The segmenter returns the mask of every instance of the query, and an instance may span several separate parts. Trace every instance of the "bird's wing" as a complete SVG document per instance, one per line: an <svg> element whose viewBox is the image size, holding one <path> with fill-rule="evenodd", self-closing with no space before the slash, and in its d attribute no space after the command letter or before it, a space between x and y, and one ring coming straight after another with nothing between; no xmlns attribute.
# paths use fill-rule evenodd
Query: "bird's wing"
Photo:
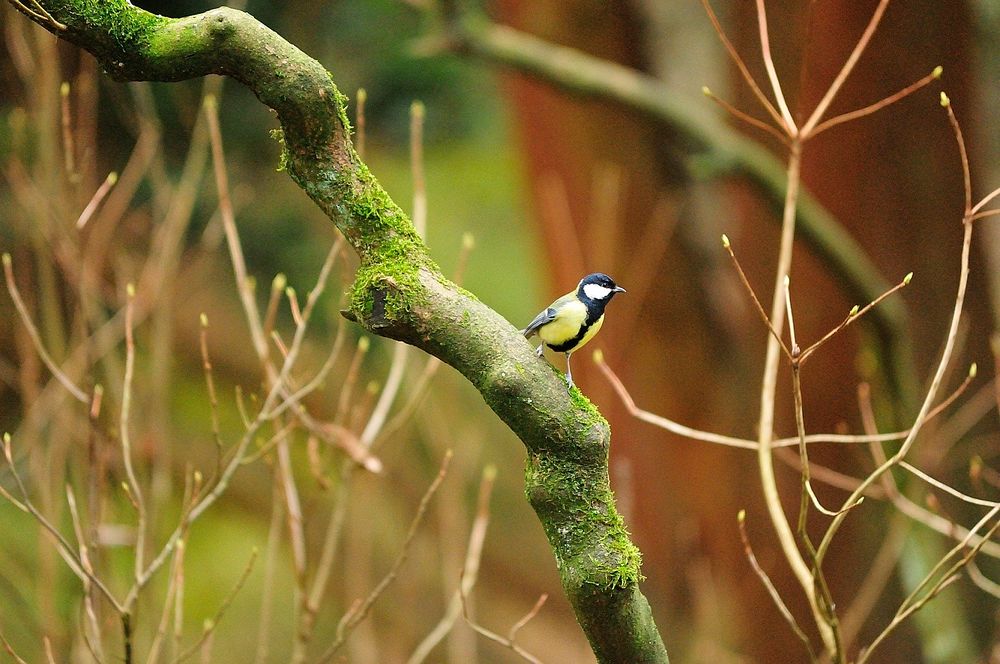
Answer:
<svg viewBox="0 0 1000 664"><path fill-rule="evenodd" d="M560 297L544 310L538 314L522 332L526 338L530 338L539 328L555 320L558 311L561 306L564 306L575 299L575 291Z"/></svg>
<svg viewBox="0 0 1000 664"><path fill-rule="evenodd" d="M552 307L548 307L537 315L522 332L526 338L529 338L536 333L539 328L552 321L556 318L556 309Z"/></svg>

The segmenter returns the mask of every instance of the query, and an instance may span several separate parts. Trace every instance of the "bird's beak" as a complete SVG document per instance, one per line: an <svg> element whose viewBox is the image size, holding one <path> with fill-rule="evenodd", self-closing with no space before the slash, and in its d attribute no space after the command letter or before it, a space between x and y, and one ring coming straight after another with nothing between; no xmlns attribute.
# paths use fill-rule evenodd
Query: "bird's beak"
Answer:
<svg viewBox="0 0 1000 664"><path fill-rule="evenodd" d="M623 293L628 292L623 288L619 286L616 286L613 290L613 292L618 292Z"/></svg>

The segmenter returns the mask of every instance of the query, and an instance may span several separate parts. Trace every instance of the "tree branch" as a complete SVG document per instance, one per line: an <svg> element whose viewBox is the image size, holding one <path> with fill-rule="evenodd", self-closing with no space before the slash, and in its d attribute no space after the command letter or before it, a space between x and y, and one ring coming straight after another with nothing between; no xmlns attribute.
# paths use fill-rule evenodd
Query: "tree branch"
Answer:
<svg viewBox="0 0 1000 664"><path fill-rule="evenodd" d="M225 7L181 19L163 18L132 6L125 0L39 0L48 18L11 0L13 5L43 27L92 53L112 76L121 80L175 81L211 74L228 75L250 88L263 103L275 111L281 124L282 166L343 233L361 257L347 316L376 334L410 343L449 363L469 379L500 418L520 437L528 451L526 492L554 549L565 591L600 661L667 662L667 655L645 597L638 591L640 557L616 510L608 479L609 426L596 409L576 389L568 394L560 374L535 356L532 348L511 324L476 298L444 278L405 214L387 195L355 152L345 111L346 100L321 65L248 14Z"/></svg>

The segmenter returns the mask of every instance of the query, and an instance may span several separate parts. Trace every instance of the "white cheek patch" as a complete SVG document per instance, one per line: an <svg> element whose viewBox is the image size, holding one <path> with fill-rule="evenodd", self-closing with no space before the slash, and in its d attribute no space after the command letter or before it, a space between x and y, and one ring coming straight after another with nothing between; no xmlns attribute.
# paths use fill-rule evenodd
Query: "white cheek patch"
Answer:
<svg viewBox="0 0 1000 664"><path fill-rule="evenodd" d="M611 294L612 290L603 286L592 283L590 284L586 284L583 288L584 294L589 298L595 300L602 300L607 298Z"/></svg>

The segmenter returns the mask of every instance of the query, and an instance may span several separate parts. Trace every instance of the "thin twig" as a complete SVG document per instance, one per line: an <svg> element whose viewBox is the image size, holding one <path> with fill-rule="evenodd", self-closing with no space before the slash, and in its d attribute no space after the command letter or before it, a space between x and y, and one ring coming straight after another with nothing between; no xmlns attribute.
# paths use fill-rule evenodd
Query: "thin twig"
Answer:
<svg viewBox="0 0 1000 664"><path fill-rule="evenodd" d="M90 200L81 213L76 222L75 225L78 230L83 228L87 224L118 180L118 173L113 171L107 175L105 179L95 192Z"/></svg>
<svg viewBox="0 0 1000 664"><path fill-rule="evenodd" d="M126 361L122 392L119 431L123 463L127 479L130 496L137 510L138 520L136 531L134 574L136 581L141 577L145 561L145 546L147 515L147 508L144 495L133 466L130 426L133 381L135 360L134 323L134 310L135 288L131 282L126 289L125 322L126 346Z"/></svg>
<svg viewBox="0 0 1000 664"><path fill-rule="evenodd" d="M10 643L0 630L0 642L7 653L18 664L27 664L27 662L16 653Z"/></svg>
<svg viewBox="0 0 1000 664"><path fill-rule="evenodd" d="M32 9L19 0L10 0L11 3L20 11L42 24L47 25L58 31L63 31L67 30L67 26L54 18L44 7L38 0L29 0L35 9Z"/></svg>
<svg viewBox="0 0 1000 664"><path fill-rule="evenodd" d="M60 99L61 133L64 157L64 167L66 175L70 182L78 182L80 176L76 170L75 147L72 124L72 111L70 98L71 94L71 84L67 81L63 81L60 86Z"/></svg>
<svg viewBox="0 0 1000 664"><path fill-rule="evenodd" d="M2 253L2 260L6 283L9 292L35 350L45 365L56 379L65 387L74 398L84 404L89 404L89 399L85 392L74 384L67 374L59 368L48 353L34 324L18 289L13 275L11 254L7 253Z"/></svg>
<svg viewBox="0 0 1000 664"><path fill-rule="evenodd" d="M708 0L702 0L702 4L715 30L732 61L737 67L753 93L763 107L774 120L778 126L787 129L781 115L763 92L736 49L728 38ZM784 135L782 139L788 139Z"/></svg>
<svg viewBox="0 0 1000 664"><path fill-rule="evenodd" d="M223 448L220 430L218 402L213 375L213 369L208 349L207 337L209 324L207 314L201 313L199 319L199 344L203 370L209 402L212 433L216 448L216 460L215 475L217 476L221 471Z"/></svg>
<svg viewBox="0 0 1000 664"><path fill-rule="evenodd" d="M117 612L121 615L125 613L125 609L123 605L103 581L94 574L89 574L72 545L35 505L29 496L26 486L17 469L13 459L12 446L12 440L9 433L4 433L2 439L4 455L21 496L21 500L15 500L4 490L4 497L9 499L18 508L31 515L54 540L58 551L72 572L84 583L88 581L100 590Z"/></svg>
<svg viewBox="0 0 1000 664"><path fill-rule="evenodd" d="M418 645L406 664L420 664L450 631L462 610L463 598L471 591L477 580L483 547L490 517L489 503L496 476L496 467L491 465L484 468L478 494L476 515L470 533L459 586L450 599L444 615L438 623Z"/></svg>
<svg viewBox="0 0 1000 664"><path fill-rule="evenodd" d="M1000 512L1000 504L991 510L970 530L969 535L954 547L939 561L901 604L892 620L875 638L872 643L859 653L856 664L865 664L878 646L900 625L909 617L924 606L945 588L958 579L957 572L972 560L982 547L982 542L988 541L1000 526L1000 519L982 536L980 543L968 548L971 537ZM942 573L941 571L951 558L958 556L966 548L970 549L946 570ZM923 595L917 596L922 591ZM932 583L935 578L939 579Z"/></svg>
<svg viewBox="0 0 1000 664"><path fill-rule="evenodd" d="M946 93L940 92L940 104L946 111L949 122L953 130L958 148L963 177L965 202L963 219L967 220L973 214L972 199L971 172L968 154L961 127L956 117L949 98Z"/></svg>
<svg viewBox="0 0 1000 664"><path fill-rule="evenodd" d="M728 253L741 281L755 306L756 311L776 342L777 342L787 358L792 360L792 352L785 344L781 337L780 331L768 316L764 309L753 288L745 274L739 261L736 257L730 240L727 235L723 234L722 239L723 247Z"/></svg>
<svg viewBox="0 0 1000 664"><path fill-rule="evenodd" d="M759 446L757 441L714 433L692 428L638 407L619 377L614 372L607 363L602 351L594 351L593 358L595 363L615 390L629 414L640 420L683 437L704 442L742 449L756 450ZM842 434L828 433L806 434L805 439L807 444L829 443L836 444L863 444L877 442L892 442L905 439L909 434L910 430L896 432L869 434ZM955 392L928 413L928 420L938 415L960 395L968 385L968 378ZM800 442L798 437L774 439L771 444L772 448L797 446Z"/></svg>
<svg viewBox="0 0 1000 664"><path fill-rule="evenodd" d="M465 593L460 593L462 604L463 617L468 625L479 634L511 650L523 659L533 664L544 664L541 660L525 650L518 644L512 638L521 627L537 615L549 595L542 594L528 613L515 624L516 630L512 627L511 633L505 637L485 628L472 620L468 613L467 606L467 598Z"/></svg>
<svg viewBox="0 0 1000 664"><path fill-rule="evenodd" d="M789 136L795 136L798 132L794 119L788 107L783 94L779 78L776 72L770 48L766 12L763 0L757 0L756 4L757 8L758 25L763 59L765 66L783 121L783 128L788 132Z"/></svg>
<svg viewBox="0 0 1000 664"><path fill-rule="evenodd" d="M156 664L159 660L163 642L167 636L171 615L178 610L178 603L176 597L183 578L183 563L185 547L185 543L183 539L175 546L175 555L173 567L173 571L170 575L164 599L160 617L154 637L150 644L146 664ZM175 632L179 625L175 622Z"/></svg>
<svg viewBox="0 0 1000 664"><path fill-rule="evenodd" d="M947 96L942 93L942 104L945 108L954 131L959 150L966 186L966 203L963 216L963 236L958 287L952 314L942 354L922 404L909 433L897 452L868 476L848 499L844 505L854 503L868 485L876 481L885 473L905 458L926 421L927 417L951 360L965 299L968 283L973 224L967 220L971 206L971 189L967 157L960 127L950 106ZM819 560L822 560L835 534L843 522L843 515L839 515L832 521L817 550Z"/></svg>
<svg viewBox="0 0 1000 664"><path fill-rule="evenodd" d="M196 642L172 660L172 664L178 664L196 653L215 631L219 623L237 595L244 585L252 570L259 551L254 546L249 560L235 584L226 596L213 617L205 622L202 633Z"/></svg>
<svg viewBox="0 0 1000 664"><path fill-rule="evenodd" d="M399 554L387 573L364 600L357 603L343 616L338 625L335 640L319 658L318 662L327 662L334 656L356 625L366 618L372 606L396 577L402 565L407 559L411 546L431 500L446 476L453 452L449 449L444 456L439 471L422 498L411 523Z"/></svg>
<svg viewBox="0 0 1000 664"><path fill-rule="evenodd" d="M801 130L801 134L804 138L814 136L814 131L858 61L878 26L890 0L881 0L863 33L840 71L833 81Z"/></svg>
<svg viewBox="0 0 1000 664"><path fill-rule="evenodd" d="M281 532L281 526L283 522L283 514L280 482L276 476L272 482L271 515L266 545L262 588L260 598L260 613L255 660L255 664L265 664L268 660L268 656L271 637L274 592Z"/></svg>
<svg viewBox="0 0 1000 664"><path fill-rule="evenodd" d="M423 103L416 101L411 104L410 111L410 148L411 152L410 167L413 180L413 209L411 218L415 229L422 238L426 239L427 229L427 200L424 170L423 149L424 121L426 111Z"/></svg>
<svg viewBox="0 0 1000 664"><path fill-rule="evenodd" d="M739 531L745 554L754 571L763 584L772 600L786 622L804 645L809 653L810 661L815 662L816 656L810 640L799 625L796 620L767 574L760 565L752 549L745 526L746 516L745 510L740 510L737 517Z"/></svg>
<svg viewBox="0 0 1000 664"><path fill-rule="evenodd" d="M89 551L74 493L68 482L65 486L65 494L72 524L78 547L80 564L83 570L90 576L84 581L84 596L83 607L87 628L97 646L96 656L99 660L103 658L100 649L100 629L94 606L93 586L88 578L96 574L89 555Z"/></svg>
<svg viewBox="0 0 1000 664"><path fill-rule="evenodd" d="M978 587L985 592L1000 600L1000 585L986 576L975 563L974 560L969 560L967 567L968 574L971 581Z"/></svg>
<svg viewBox="0 0 1000 664"><path fill-rule="evenodd" d="M703 87L702 91L704 95L717 104L724 110L739 120L754 127L762 130L779 140L784 145L789 145L789 140L788 136L778 129L771 125L750 115L734 106L725 100L719 97L709 87Z"/></svg>
<svg viewBox="0 0 1000 664"><path fill-rule="evenodd" d="M938 65L932 72L901 90L872 104L856 110L839 115L817 124L810 134L810 138L814 137L827 129L874 113L910 95L934 81L939 79L943 69Z"/></svg>
<svg viewBox="0 0 1000 664"><path fill-rule="evenodd" d="M988 210L982 211L976 213L969 216L969 221L974 221L1000 215L1000 209L992 209Z"/></svg>
<svg viewBox="0 0 1000 664"><path fill-rule="evenodd" d="M998 502L975 498L959 491L947 484L936 479L905 461L900 461L899 466L929 484L965 502L970 504L988 507L995 507L1000 505Z"/></svg>
<svg viewBox="0 0 1000 664"><path fill-rule="evenodd" d="M864 307L860 309L856 306L850 310L848 314L842 322L804 350L801 352L800 362L804 362L811 355L834 336L858 320L889 296L908 285L914 273L910 272L898 283L884 292Z"/></svg>
<svg viewBox="0 0 1000 664"><path fill-rule="evenodd" d="M247 315L252 342L259 358L266 358L268 345L261 326L261 321L255 299L253 295L235 223L223 150L216 98L212 95L206 95L203 105L208 124L217 190L219 201L219 210L222 220L235 274L237 289L242 304Z"/></svg>
<svg viewBox="0 0 1000 664"><path fill-rule="evenodd" d="M1000 187L991 192L978 202L975 206L971 208L970 212L974 214L978 213L981 209L995 198L1000 195Z"/></svg>

